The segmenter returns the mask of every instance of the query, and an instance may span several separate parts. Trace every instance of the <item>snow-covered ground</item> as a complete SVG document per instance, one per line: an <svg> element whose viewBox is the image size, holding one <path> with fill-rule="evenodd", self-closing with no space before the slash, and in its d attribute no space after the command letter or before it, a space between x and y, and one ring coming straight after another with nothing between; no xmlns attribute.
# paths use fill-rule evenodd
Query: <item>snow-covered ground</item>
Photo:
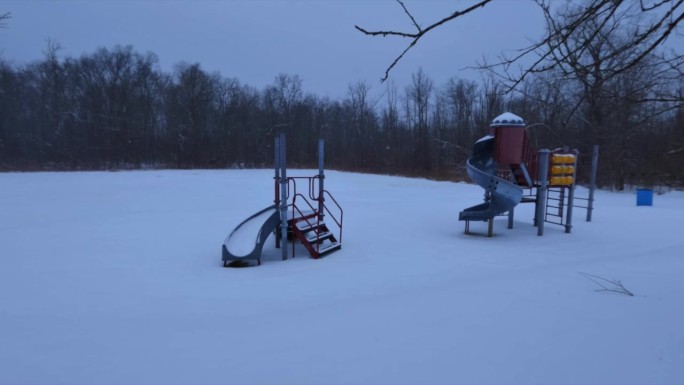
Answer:
<svg viewBox="0 0 684 385"><path fill-rule="evenodd" d="M288 384L571 383L684 383L684 236L684 193L674 192L654 197L654 207L636 207L634 193L597 192L593 222L584 222L585 210L576 209L572 234L547 223L545 235L539 238L531 222L533 205L521 205L516 211L515 229L507 230L505 216L495 220L495 237L465 235L457 212L482 201L482 189L476 185L329 171L326 186L344 207L343 249L319 260L309 259L301 247L296 258L283 262L272 241L267 242L263 266L237 269L222 268L220 247L227 234L246 217L272 204L272 170L225 170L217 171L160 171L69 173L0 173L0 384L48 383L127 384L284 383ZM635 296L601 291L584 273L621 281ZM473 222L472 230L485 234L486 224ZM291 171L291 175L314 175L314 171Z"/></svg>

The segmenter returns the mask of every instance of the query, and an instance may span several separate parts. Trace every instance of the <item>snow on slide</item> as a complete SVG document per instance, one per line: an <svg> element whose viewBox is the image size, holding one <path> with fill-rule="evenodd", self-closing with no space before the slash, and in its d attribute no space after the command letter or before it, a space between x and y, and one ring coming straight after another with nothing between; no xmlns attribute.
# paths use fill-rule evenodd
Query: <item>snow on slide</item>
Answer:
<svg viewBox="0 0 684 385"><path fill-rule="evenodd" d="M242 257L249 255L254 249L258 243L259 231L266 222L277 210L275 209L267 210L260 214L243 223L228 236L224 244L228 250L233 256Z"/></svg>

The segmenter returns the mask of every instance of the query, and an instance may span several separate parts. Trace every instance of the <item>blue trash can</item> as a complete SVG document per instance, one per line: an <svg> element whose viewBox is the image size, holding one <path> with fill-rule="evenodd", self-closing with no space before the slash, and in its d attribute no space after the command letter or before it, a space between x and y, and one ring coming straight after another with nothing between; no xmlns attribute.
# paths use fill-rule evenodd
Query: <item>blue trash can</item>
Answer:
<svg viewBox="0 0 684 385"><path fill-rule="evenodd" d="M653 190L651 189L637 189L637 200L636 202L637 206L652 206L653 204Z"/></svg>

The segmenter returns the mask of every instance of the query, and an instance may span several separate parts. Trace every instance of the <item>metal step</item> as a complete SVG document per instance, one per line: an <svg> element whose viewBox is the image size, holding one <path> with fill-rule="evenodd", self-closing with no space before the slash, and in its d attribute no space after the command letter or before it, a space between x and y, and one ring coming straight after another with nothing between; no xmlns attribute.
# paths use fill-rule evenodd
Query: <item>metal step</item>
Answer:
<svg viewBox="0 0 684 385"><path fill-rule="evenodd" d="M341 248L341 244L338 242L332 242L324 245L322 245L318 248L318 252L319 256L338 250Z"/></svg>
<svg viewBox="0 0 684 385"><path fill-rule="evenodd" d="M288 210L287 214L288 220L288 222L293 221L293 220L298 221L304 219L313 218L316 216L317 212L315 211L307 210L294 213L293 212Z"/></svg>
<svg viewBox="0 0 684 385"><path fill-rule="evenodd" d="M307 242L312 243L316 242L320 242L330 238L333 237L333 233L330 231L326 231L321 233L316 233L314 232L306 237Z"/></svg>
<svg viewBox="0 0 684 385"><path fill-rule="evenodd" d="M324 222L311 221L308 222L306 221L296 222L297 229L301 232L305 233L319 228L326 228L326 226Z"/></svg>

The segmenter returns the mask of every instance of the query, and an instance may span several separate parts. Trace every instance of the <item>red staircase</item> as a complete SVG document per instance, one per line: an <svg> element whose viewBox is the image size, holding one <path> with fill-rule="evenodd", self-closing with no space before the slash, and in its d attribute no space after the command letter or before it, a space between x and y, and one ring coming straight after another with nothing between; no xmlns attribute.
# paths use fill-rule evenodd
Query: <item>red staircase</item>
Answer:
<svg viewBox="0 0 684 385"><path fill-rule="evenodd" d="M340 249L342 245L343 210L333 196L326 190L317 193L315 185L319 177L288 177L288 196L292 196L292 201L288 206L290 211L288 223L289 233L304 246L312 258L316 259ZM297 192L296 179L308 179L308 198ZM315 202L318 207L314 207L311 202ZM293 257L295 248L293 243ZM324 221L329 220L329 225ZM333 203L328 206L328 202ZM289 194L292 189L292 195Z"/></svg>
<svg viewBox="0 0 684 385"><path fill-rule="evenodd" d="M319 213L314 213L307 216L291 220L291 226L294 237L300 241L305 247L309 253L315 260L322 256L340 249L342 245L325 223L321 221Z"/></svg>

